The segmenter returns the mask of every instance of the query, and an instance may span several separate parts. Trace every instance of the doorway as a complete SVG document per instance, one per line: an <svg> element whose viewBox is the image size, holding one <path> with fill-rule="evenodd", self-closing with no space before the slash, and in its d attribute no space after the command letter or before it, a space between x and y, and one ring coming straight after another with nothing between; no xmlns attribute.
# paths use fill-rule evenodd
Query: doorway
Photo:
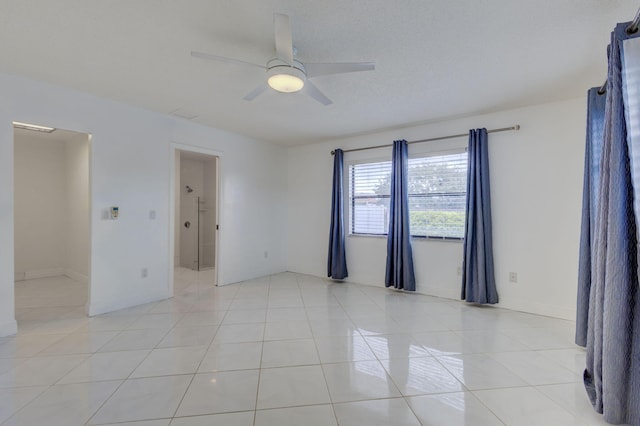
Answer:
<svg viewBox="0 0 640 426"><path fill-rule="evenodd" d="M86 316L90 287L90 187L89 182L90 134L58 129L49 131L37 130L39 126L31 128L20 123L14 123L14 259L16 320L20 324L35 328L49 321Z"/></svg>
<svg viewBox="0 0 640 426"><path fill-rule="evenodd" d="M218 172L219 157L205 153L176 149L174 162L174 229L174 267L176 272L184 274L186 270L199 272L200 278L216 285L217 271L217 244L218 210L219 201L218 190L219 183Z"/></svg>

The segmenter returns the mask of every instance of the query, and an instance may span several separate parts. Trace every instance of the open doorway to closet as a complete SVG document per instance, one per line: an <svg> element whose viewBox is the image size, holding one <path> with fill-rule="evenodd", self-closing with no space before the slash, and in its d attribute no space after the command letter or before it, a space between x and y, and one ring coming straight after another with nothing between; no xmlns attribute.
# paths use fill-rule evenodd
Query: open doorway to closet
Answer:
<svg viewBox="0 0 640 426"><path fill-rule="evenodd" d="M215 284L217 263L218 191L218 156L183 150L175 150L175 228L174 265L177 270L205 271L208 278Z"/></svg>
<svg viewBox="0 0 640 426"><path fill-rule="evenodd" d="M86 317L86 309L90 288L90 135L73 131L25 126L21 123L14 123L14 257L16 318L19 328L37 331L38 327L48 327L47 322Z"/></svg>

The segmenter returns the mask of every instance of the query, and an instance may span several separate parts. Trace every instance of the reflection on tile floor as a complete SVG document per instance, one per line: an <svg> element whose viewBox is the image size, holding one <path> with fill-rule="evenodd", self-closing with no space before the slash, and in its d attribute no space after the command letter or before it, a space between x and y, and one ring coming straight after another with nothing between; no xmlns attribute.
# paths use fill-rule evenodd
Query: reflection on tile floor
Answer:
<svg viewBox="0 0 640 426"><path fill-rule="evenodd" d="M246 425L519 425L605 425L601 417L592 411L580 381L586 353L573 344L573 322L494 308L480 308L456 301L414 294L406 294L371 286L340 283L298 274L283 273L222 287L211 286L208 275L184 269L176 270L175 298L90 318L84 316L87 288L63 276L16 283L17 336L0 338L0 425L94 425L121 424L145 426Z"/></svg>

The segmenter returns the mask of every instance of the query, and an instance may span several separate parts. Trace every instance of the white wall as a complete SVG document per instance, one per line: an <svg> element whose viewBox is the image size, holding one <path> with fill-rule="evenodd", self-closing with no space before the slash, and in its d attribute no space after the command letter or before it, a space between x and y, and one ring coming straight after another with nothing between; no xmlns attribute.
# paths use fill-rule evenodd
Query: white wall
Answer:
<svg viewBox="0 0 640 426"><path fill-rule="evenodd" d="M67 89L14 76L0 74L0 236L0 335L15 333L13 254L13 121L32 122L92 134L91 159L91 289L88 311L92 315L169 297L171 290L169 273L174 249L170 246L171 186L170 178L173 162L172 142L214 150L221 153L220 174L222 191L219 283L225 284L286 270L286 150L277 146ZM120 206L120 219L107 220L104 215L110 206ZM141 268L148 268L148 278L141 278ZM156 220L150 220L150 210L156 210ZM268 250L268 259L262 255Z"/></svg>
<svg viewBox="0 0 640 426"><path fill-rule="evenodd" d="M14 200L15 218L15 267L16 279L29 279L63 274L67 258L67 192L65 141L49 140L34 132L16 132L15 143L15 166L14 170L15 186Z"/></svg>
<svg viewBox="0 0 640 426"><path fill-rule="evenodd" d="M577 267L584 154L586 99L572 100L441 122L289 149L289 257L288 270L319 276L326 276L326 267L330 213L332 162L331 150L335 148L345 149L390 143L397 139L415 140L460 133L476 127L498 128L521 124L520 132L493 133L489 136L495 268L501 307L570 319L575 318ZM462 244L458 242L429 241L414 239L413 246L418 292L449 298L459 298L461 283L456 271L462 262ZM348 281L384 286L386 243L384 238L347 236ZM390 157L390 149L345 154L345 164L355 159ZM509 271L518 272L518 283L509 283ZM431 149L425 144L410 145L410 153L417 149ZM464 139L449 143L465 143Z"/></svg>

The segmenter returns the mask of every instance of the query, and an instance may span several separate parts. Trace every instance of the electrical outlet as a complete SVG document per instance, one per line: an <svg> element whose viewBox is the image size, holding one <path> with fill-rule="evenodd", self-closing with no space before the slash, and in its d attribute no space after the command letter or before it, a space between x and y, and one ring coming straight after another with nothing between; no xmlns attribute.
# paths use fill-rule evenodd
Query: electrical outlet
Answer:
<svg viewBox="0 0 640 426"><path fill-rule="evenodd" d="M155 220L156 218L156 211L154 210L150 210L149 215L149 219L151 220Z"/></svg>
<svg viewBox="0 0 640 426"><path fill-rule="evenodd" d="M457 270L457 274L458 276L462 276L462 267L458 267Z"/></svg>
<svg viewBox="0 0 640 426"><path fill-rule="evenodd" d="M516 272L510 272L509 275L509 281L513 283L517 283L518 281L518 277Z"/></svg>
<svg viewBox="0 0 640 426"><path fill-rule="evenodd" d="M265 250L264 253L264 258L268 258L268 251Z"/></svg>
<svg viewBox="0 0 640 426"><path fill-rule="evenodd" d="M141 271L141 276L142 278L146 278L148 275L148 269L146 268L142 268Z"/></svg>

